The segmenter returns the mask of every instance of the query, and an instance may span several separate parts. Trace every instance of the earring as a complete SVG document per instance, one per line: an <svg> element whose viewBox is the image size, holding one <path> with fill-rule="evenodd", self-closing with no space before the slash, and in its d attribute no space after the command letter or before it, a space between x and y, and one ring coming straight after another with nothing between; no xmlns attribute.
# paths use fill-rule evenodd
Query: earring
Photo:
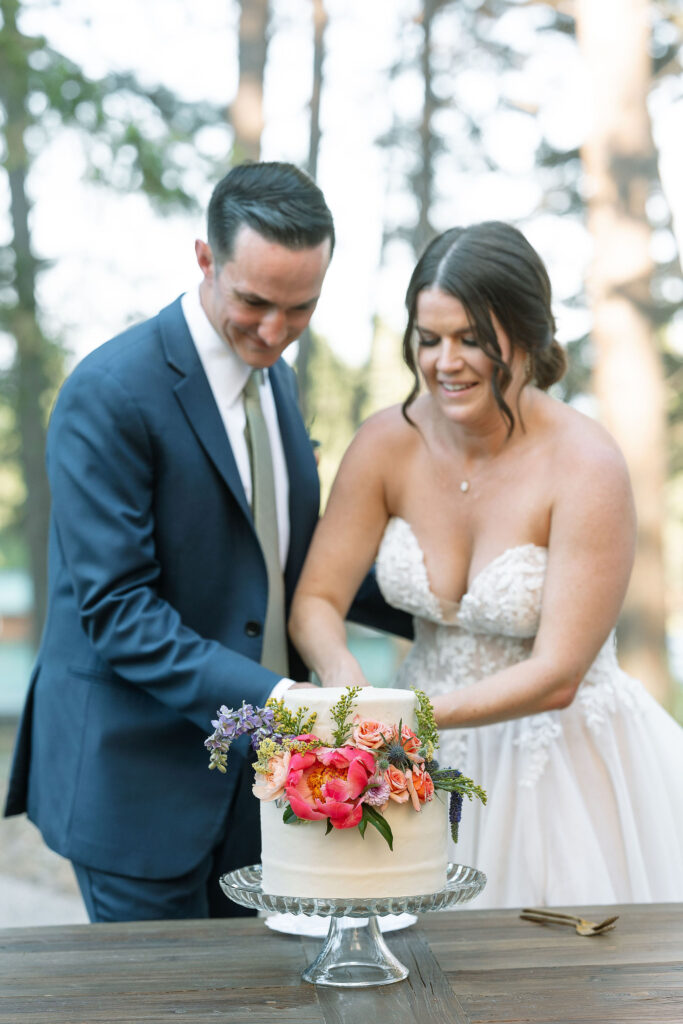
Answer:
<svg viewBox="0 0 683 1024"><path fill-rule="evenodd" d="M527 351L524 362L524 375L526 380L529 381L533 378L533 360L531 352Z"/></svg>

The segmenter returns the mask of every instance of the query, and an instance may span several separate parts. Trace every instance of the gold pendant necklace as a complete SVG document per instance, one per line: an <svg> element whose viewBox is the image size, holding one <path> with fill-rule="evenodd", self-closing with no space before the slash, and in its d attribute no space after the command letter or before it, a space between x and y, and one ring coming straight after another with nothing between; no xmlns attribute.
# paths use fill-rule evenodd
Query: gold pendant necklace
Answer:
<svg viewBox="0 0 683 1024"><path fill-rule="evenodd" d="M460 484L460 488L461 492L465 493L469 490L470 486L470 484L468 480L463 480Z"/></svg>

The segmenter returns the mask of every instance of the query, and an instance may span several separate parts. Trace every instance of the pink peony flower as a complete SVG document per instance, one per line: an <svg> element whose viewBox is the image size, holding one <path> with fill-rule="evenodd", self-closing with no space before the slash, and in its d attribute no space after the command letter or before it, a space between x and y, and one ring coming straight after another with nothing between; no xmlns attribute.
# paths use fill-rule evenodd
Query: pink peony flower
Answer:
<svg viewBox="0 0 683 1024"><path fill-rule="evenodd" d="M399 803L407 802L410 797L408 789L408 781L404 772L392 765L391 764L385 773L385 778L390 788L389 799Z"/></svg>
<svg viewBox="0 0 683 1024"><path fill-rule="evenodd" d="M323 747L300 754L292 754L285 787L286 796L294 813L300 818L307 820L317 820L329 818L334 828L353 828L360 822L362 815L361 797L375 768L375 762L371 753L349 746L338 748Z"/></svg>
<svg viewBox="0 0 683 1024"><path fill-rule="evenodd" d="M287 778L291 756L291 751L283 751L281 755L274 755L268 759L268 773L256 773L256 780L252 792L259 800L272 801L283 795Z"/></svg>
<svg viewBox="0 0 683 1024"><path fill-rule="evenodd" d="M386 739L391 735L391 728L378 721L372 720L362 720L358 715L355 720L357 723L353 729L353 739L355 744L361 748L371 750L376 750L382 747L386 743Z"/></svg>

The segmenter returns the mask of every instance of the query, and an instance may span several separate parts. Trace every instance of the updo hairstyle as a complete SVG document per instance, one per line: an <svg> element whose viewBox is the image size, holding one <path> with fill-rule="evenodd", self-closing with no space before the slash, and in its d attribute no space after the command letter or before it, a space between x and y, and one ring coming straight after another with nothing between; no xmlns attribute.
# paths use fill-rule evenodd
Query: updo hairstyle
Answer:
<svg viewBox="0 0 683 1024"><path fill-rule="evenodd" d="M563 376L566 368L566 355L555 337L556 324L551 309L551 286L545 266L537 253L518 229L504 222L489 221L462 228L452 228L437 237L429 244L415 267L406 294L408 321L403 340L403 357L414 378L413 388L403 404L403 415L412 423L407 411L419 393L420 381L415 355L414 334L418 294L426 288L436 288L462 302L478 345L493 363L492 384L493 394L511 433L515 424L515 416L503 398L511 379L510 368L503 358L491 317L492 312L507 336L513 349L520 349L527 354L525 380L545 391Z"/></svg>

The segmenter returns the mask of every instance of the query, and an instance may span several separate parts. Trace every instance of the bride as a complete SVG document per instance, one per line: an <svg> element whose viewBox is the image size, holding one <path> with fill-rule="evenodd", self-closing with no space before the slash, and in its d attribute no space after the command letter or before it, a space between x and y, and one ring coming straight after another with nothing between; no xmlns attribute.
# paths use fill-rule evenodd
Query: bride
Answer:
<svg viewBox="0 0 683 1024"><path fill-rule="evenodd" d="M289 624L294 642L325 686L364 682L360 666L345 645L344 616L361 581L375 559L379 584L388 602L414 615L415 641L395 685L421 688L431 695L441 733L440 762L458 767L488 790L488 806L466 805L455 860L482 868L489 880L476 906L552 905L683 900L683 731L648 693L617 666L613 631L628 583L634 553L635 517L627 469L614 440L595 422L545 393L564 371L564 354L554 337L550 284L543 262L518 230L497 221L447 231L430 244L415 268L408 290L404 357L416 380L405 403L372 416L361 428L345 456L298 587Z"/></svg>

